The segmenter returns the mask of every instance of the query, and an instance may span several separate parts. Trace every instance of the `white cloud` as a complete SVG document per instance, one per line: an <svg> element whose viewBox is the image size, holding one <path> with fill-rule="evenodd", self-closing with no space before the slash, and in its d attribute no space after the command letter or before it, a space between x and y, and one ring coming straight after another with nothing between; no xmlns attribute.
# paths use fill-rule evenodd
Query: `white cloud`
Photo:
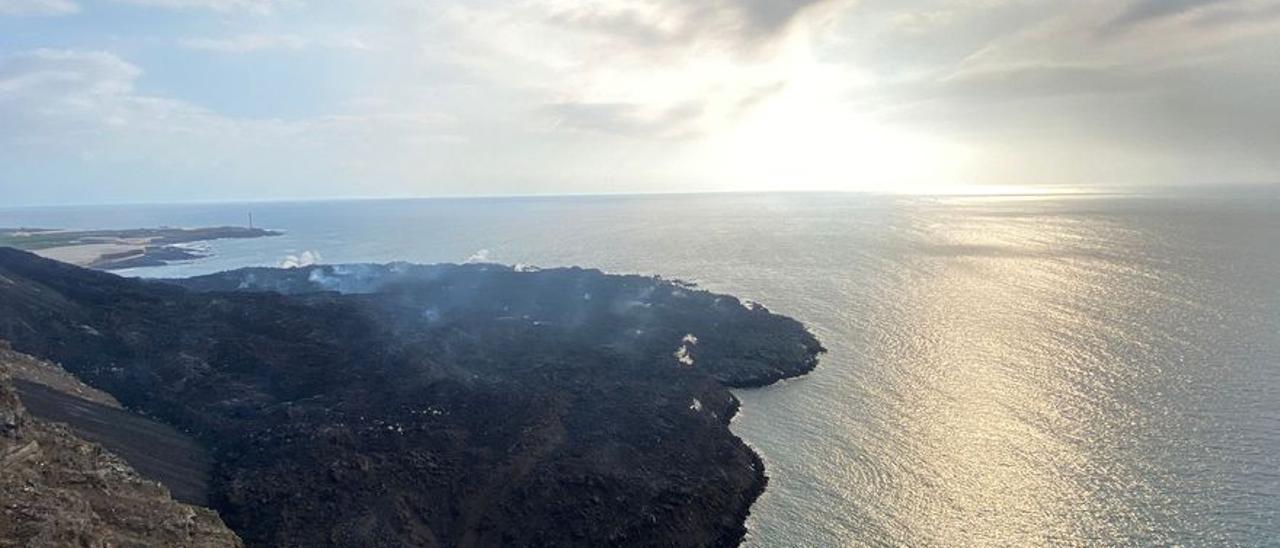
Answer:
<svg viewBox="0 0 1280 548"><path fill-rule="evenodd" d="M244 34L222 38L188 38L180 41L180 45L189 49L231 53L244 53L262 50L276 49L291 50L299 50L307 46L307 41L299 36L291 34L267 34L256 33Z"/></svg>
<svg viewBox="0 0 1280 548"><path fill-rule="evenodd" d="M0 16L58 16L78 13L82 10L78 4L70 0L0 0Z"/></svg>
<svg viewBox="0 0 1280 548"><path fill-rule="evenodd" d="M900 182L1018 182L1122 180L1126 182L1203 179L1257 180L1280 177L1278 58L1266 55L1280 34L1280 0L1079 0L705 0L415 0L304 2L293 0L113 0L137 5L212 10L168 13L176 29L118 42L113 22L104 20L101 39L157 63L142 68L109 53L54 49L0 54L0 180L44 176L68 164L67 180L127 179L280 182L281 194L455 194L709 189L888 188ZM277 57L245 55L217 61L218 85L191 92L190 73L167 65L185 54L146 55L156 45L230 53L305 50L283 79ZM0 0L0 6L68 3ZM289 106L272 112L272 100Z"/></svg>
<svg viewBox="0 0 1280 548"><path fill-rule="evenodd" d="M82 175L67 176L67 184L94 185L103 191L113 185L126 189L146 184L156 186L180 199L184 185L215 195L219 190L237 188L242 192L262 192L264 182L305 181L313 188L359 180L384 182L409 181L430 169L456 146L452 119L420 105L365 109L286 120L229 116L183 100L139 92L136 85L143 70L113 54L95 51L43 49L0 55L0 180L19 181L28 168L42 174L71 165L94 175L91 183Z"/></svg>
<svg viewBox="0 0 1280 548"><path fill-rule="evenodd" d="M591 0L568 2L561 0L540 0L530 4L548 20L564 27L587 31L649 47L720 42L719 47L749 47L749 43L771 39L785 32L800 17L810 11L824 7L849 3L835 0L723 0L704 2L689 2L681 0Z"/></svg>
<svg viewBox="0 0 1280 548"><path fill-rule="evenodd" d="M421 29L422 41L439 41L441 35L447 36L450 61L497 84L526 93L542 107L536 111L555 129L658 139L700 137L734 120L762 99L782 88L800 60L810 55L810 35L851 2L840 0L720 0L713 2L687 2L675 0L535 0L497 5L453 3L445 9L423 8L418 17L439 22Z"/></svg>
<svg viewBox="0 0 1280 548"><path fill-rule="evenodd" d="M325 49L334 51L343 50L355 52L371 52L381 48L371 44L369 40L357 34L345 33L315 33L308 35L286 32L258 32L224 36L190 37L180 38L176 43L185 49L226 53L247 53L272 50L281 51L300 51L306 49Z"/></svg>
<svg viewBox="0 0 1280 548"><path fill-rule="evenodd" d="M340 133L363 139L385 131L403 138L417 130L438 131L452 124L451 117L430 111L365 109L361 111L317 116L291 121L268 118L239 118L222 115L194 104L169 98L136 92L136 82L143 73L141 68L109 52L97 51L41 49L0 55L0 112L10 124L0 134L0 139L19 139L39 135L55 138L92 134L111 128L128 128L173 136L225 136L234 140L253 135L269 138L291 137L304 140L317 134Z"/></svg>
<svg viewBox="0 0 1280 548"><path fill-rule="evenodd" d="M221 12L244 11L261 14L269 14L275 12L277 8L302 5L300 0L114 0L115 2L140 6L176 9L192 8L213 10Z"/></svg>
<svg viewBox="0 0 1280 548"><path fill-rule="evenodd" d="M142 70L110 53L95 51L80 51L41 49L0 56L0 110L13 125L20 128L22 121L44 120L54 122L75 118L87 113L107 114L101 107L108 104L119 106L121 99L127 99L133 89L133 84Z"/></svg>
<svg viewBox="0 0 1280 548"><path fill-rule="evenodd" d="M1105 28L1112 31L1120 30L1160 19L1173 17L1227 3L1233 0L1137 0L1130 3L1121 14L1109 22Z"/></svg>
<svg viewBox="0 0 1280 548"><path fill-rule="evenodd" d="M838 58L863 67L868 80L849 91L849 101L886 124L965 144L968 165L954 172L958 180L1004 184L1044 183L1177 183L1274 180L1280 163L1270 151L1280 147L1280 137L1267 128L1280 124L1280 108L1264 98L1280 93L1279 62L1256 52L1270 49L1280 31L1280 2L1273 0L1082 1L1071 2L983 0L929 3L911 6L869 0L841 24L842 33L855 39L840 46Z"/></svg>

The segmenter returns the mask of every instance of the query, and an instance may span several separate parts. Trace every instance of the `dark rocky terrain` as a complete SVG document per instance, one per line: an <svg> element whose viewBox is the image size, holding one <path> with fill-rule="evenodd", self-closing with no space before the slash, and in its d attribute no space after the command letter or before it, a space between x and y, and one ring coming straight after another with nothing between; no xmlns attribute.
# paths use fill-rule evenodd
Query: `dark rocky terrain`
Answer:
<svg viewBox="0 0 1280 548"><path fill-rule="evenodd" d="M30 414L42 420L66 424L78 438L100 445L125 461L143 477L163 484L169 489L174 499L184 503L208 506L208 480L211 463L204 448L188 436L158 421L122 409L106 406L65 393L45 385L16 379L13 385Z"/></svg>
<svg viewBox="0 0 1280 548"><path fill-rule="evenodd" d="M93 391L87 387L72 387L70 382L53 382L55 388L25 380L13 381L11 374L25 377L37 368L57 377L56 367L4 350L0 344L0 547L74 547L167 546L193 548L240 546L241 542L213 511L176 502L166 488L137 474L124 459L80 437L76 430L38 418L39 413L28 413L26 396L19 398L13 382L21 382L55 394L68 401L90 402L76 397L77 391ZM125 411L103 405L122 415Z"/></svg>
<svg viewBox="0 0 1280 548"><path fill-rule="evenodd" d="M210 503L250 546L603 546L733 546L741 542L745 514L765 485L764 467L754 453L727 429L738 403L726 387L762 385L812 370L822 346L797 322L725 296L658 279L569 269L526 272L493 265L415 266L403 264L244 270L187 280L147 283L71 266L0 248L0 334L18 350L56 361L91 385L110 393L128 408L192 433L214 456Z"/></svg>

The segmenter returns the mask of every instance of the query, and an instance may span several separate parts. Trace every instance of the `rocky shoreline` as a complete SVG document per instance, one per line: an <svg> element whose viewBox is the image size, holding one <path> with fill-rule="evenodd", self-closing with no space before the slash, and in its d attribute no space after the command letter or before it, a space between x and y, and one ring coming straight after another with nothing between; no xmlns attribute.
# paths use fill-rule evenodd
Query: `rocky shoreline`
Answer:
<svg viewBox="0 0 1280 548"><path fill-rule="evenodd" d="M726 296L655 278L609 275L586 269L518 270L496 265L354 265L240 270L184 280L148 281L125 279L0 248L0 334L24 352L59 361L71 372L135 409L195 435L214 457L210 504L250 546L422 545L427 546L545 545L736 546L745 534L745 518L768 482L761 458L728 429L739 403L728 387L759 386L809 372L824 349L800 323Z"/></svg>

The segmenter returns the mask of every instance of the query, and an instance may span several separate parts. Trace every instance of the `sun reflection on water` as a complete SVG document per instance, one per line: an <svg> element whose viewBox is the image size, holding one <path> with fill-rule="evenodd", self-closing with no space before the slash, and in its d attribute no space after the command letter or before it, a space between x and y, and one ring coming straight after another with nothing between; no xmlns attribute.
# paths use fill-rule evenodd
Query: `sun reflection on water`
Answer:
<svg viewBox="0 0 1280 548"><path fill-rule="evenodd" d="M1186 238L1227 230L1248 235L1267 227L1260 217L1211 216L1204 226L1180 226L1178 217L1159 210L1115 215L1111 201L947 197L916 200L895 214L868 220L857 229L871 233L840 258L846 266L836 282L811 288L814 294L834 295L829 306L808 306L801 311L831 326L832 353L819 373L783 394L743 392L748 417L734 427L750 441L761 440L776 480L761 507L774 514L754 520L753 546L857 545L890 546L1232 545L1266 536L1268 517L1257 506L1276 497L1257 473L1276 460L1242 448L1276 443L1265 431L1278 410L1266 400L1265 356L1277 349L1275 309L1280 300L1233 262L1277 263L1278 255L1247 247L1188 246ZM783 525L791 518L825 525L803 530ZM823 442L813 450L805 443L811 428ZM1260 418L1240 414L1242 404L1261 410ZM1272 310L1261 315L1230 315L1243 309ZM835 504L844 513L817 510Z"/></svg>

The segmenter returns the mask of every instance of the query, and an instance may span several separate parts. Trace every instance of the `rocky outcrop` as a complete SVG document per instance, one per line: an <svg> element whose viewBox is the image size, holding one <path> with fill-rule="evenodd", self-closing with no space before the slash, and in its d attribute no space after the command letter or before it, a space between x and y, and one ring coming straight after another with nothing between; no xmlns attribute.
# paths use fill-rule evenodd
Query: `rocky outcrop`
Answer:
<svg viewBox="0 0 1280 548"><path fill-rule="evenodd" d="M0 339L0 375L7 375L15 380L43 386L55 391L100 405L116 409L122 409L118 401L108 393L86 385L77 378L55 364L13 351L8 341Z"/></svg>
<svg viewBox="0 0 1280 548"><path fill-rule="evenodd" d="M160 483L169 489L175 499L183 503L208 506L208 486L211 464L207 451L191 437L161 422L126 410L109 394L85 384L56 364L13 351L8 346L8 342L0 339L0 375L9 375L29 415L35 418L64 425L76 436L86 441L98 444L125 461L143 477Z"/></svg>
<svg viewBox="0 0 1280 548"><path fill-rule="evenodd" d="M214 511L175 502L163 486L140 477L127 463L97 445L78 438L66 427L33 418L27 412L7 375L0 374L0 543L0 547L111 547L126 546L227 547L243 546L239 538L226 527Z"/></svg>

